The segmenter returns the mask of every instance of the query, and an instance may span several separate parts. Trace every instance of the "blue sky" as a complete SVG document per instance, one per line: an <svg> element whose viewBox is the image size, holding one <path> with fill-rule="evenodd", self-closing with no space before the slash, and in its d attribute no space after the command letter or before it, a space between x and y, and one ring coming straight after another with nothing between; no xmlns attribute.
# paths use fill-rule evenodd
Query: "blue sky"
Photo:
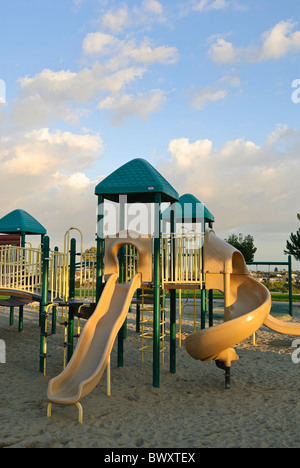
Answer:
<svg viewBox="0 0 300 468"><path fill-rule="evenodd" d="M58 242L68 227L75 225L83 230L87 243L94 240L96 199L93 194L95 185L101 178L136 156L145 158L163 174L180 194L191 192L207 205L216 218L215 229L220 236L236 233L252 234L258 247L256 260L284 260L285 241L298 227L299 196L300 104L292 101L292 81L299 79L300 37L299 7L296 0L277 1L237 0L133 0L129 1L107 0L12 0L8 2L0 0L2 21L0 33L0 78L6 83L6 104L0 103L1 216L16 208L26 209L46 227L54 242Z"/></svg>

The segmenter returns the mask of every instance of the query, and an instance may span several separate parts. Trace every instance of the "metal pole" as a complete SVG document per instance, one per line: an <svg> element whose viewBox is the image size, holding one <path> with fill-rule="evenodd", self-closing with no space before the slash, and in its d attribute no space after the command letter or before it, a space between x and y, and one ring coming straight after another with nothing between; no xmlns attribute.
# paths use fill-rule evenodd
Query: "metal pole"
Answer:
<svg viewBox="0 0 300 468"><path fill-rule="evenodd" d="M127 327L127 323L126 318L123 324L119 331L118 336L118 367L123 367L124 363L124 340L126 336ZM125 261L125 257L126 247L122 246L119 251L118 257L119 259L119 282L123 284L126 280ZM119 203L120 210L119 217L119 229L120 231L124 230L125 226L125 202L126 196L120 196Z"/></svg>
<svg viewBox="0 0 300 468"><path fill-rule="evenodd" d="M176 289L171 289L170 292L170 373L176 373ZM175 209L175 204L170 205L170 232L171 236L170 239L172 243L172 234L175 234L176 230ZM175 241L170 245L174 247L169 254L175 258ZM172 265L175 269L175 260Z"/></svg>
<svg viewBox="0 0 300 468"><path fill-rule="evenodd" d="M55 306L53 306L52 311L52 333L53 335L56 334L56 330L57 314L57 307ZM58 257L54 256L54 276L55 280L57 276L57 258ZM58 252L60 248L56 247L54 249L55 252Z"/></svg>
<svg viewBox="0 0 300 468"><path fill-rule="evenodd" d="M289 291L289 312L290 316L293 316L293 311L292 292L292 258L290 254L288 257L288 273Z"/></svg>
<svg viewBox="0 0 300 468"><path fill-rule="evenodd" d="M70 272L69 293L69 298L74 300L75 296L75 281L76 261L76 239L72 238L70 244Z"/></svg>
<svg viewBox="0 0 300 468"><path fill-rule="evenodd" d="M103 263L104 241L103 223L104 213L104 197L100 194L98 197L98 202L97 225L97 236L96 240L97 244L97 260L96 283L96 303L98 303L102 292L103 286Z"/></svg>
<svg viewBox="0 0 300 468"><path fill-rule="evenodd" d="M206 292L205 288L202 288L201 291L201 329L205 329L206 313Z"/></svg>
<svg viewBox="0 0 300 468"><path fill-rule="evenodd" d="M161 194L156 192L155 197L155 209L154 232L154 313L153 336L153 387L159 388L160 382L160 275L161 233Z"/></svg>
<svg viewBox="0 0 300 468"><path fill-rule="evenodd" d="M23 322L24 312L24 308L23 306L19 306L19 332L22 332L23 330ZM21 235L21 247L24 248L25 248L25 242L26 244L25 237L25 232L22 232ZM23 249L23 260L22 273L24 276L24 264L25 252Z"/></svg>
<svg viewBox="0 0 300 468"><path fill-rule="evenodd" d="M76 259L76 239L72 238L70 244L70 272L69 295L69 299L75 299L75 281ZM74 308L69 303L69 308L68 331L68 346L67 361L69 362L73 354L74 346Z"/></svg>
<svg viewBox="0 0 300 468"><path fill-rule="evenodd" d="M136 311L136 333L140 333L140 303L139 303L141 295L141 289L138 289L137 292L136 296L137 300Z"/></svg>
<svg viewBox="0 0 300 468"><path fill-rule="evenodd" d="M23 331L24 317L24 306L19 306L19 332L21 333Z"/></svg>
<svg viewBox="0 0 300 468"><path fill-rule="evenodd" d="M208 303L209 311L209 327L212 327L213 325L213 290L209 290L209 305Z"/></svg>
<svg viewBox="0 0 300 468"><path fill-rule="evenodd" d="M11 327L14 323L14 307L10 307L10 319L9 323Z"/></svg>
<svg viewBox="0 0 300 468"><path fill-rule="evenodd" d="M50 250L49 243L49 237L45 235L44 240L42 254L42 285L41 308L41 323L40 346L40 372L44 373L46 356L44 350L45 346L46 330L46 310L48 302L48 290L49 268L49 256Z"/></svg>

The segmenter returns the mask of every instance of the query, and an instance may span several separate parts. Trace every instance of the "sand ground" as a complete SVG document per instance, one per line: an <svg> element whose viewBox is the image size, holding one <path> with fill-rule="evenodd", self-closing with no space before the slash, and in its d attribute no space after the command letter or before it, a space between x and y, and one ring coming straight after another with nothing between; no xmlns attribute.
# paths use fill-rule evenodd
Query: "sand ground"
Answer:
<svg viewBox="0 0 300 468"><path fill-rule="evenodd" d="M115 344L112 355L112 396L106 396L106 381L105 376L91 394L82 400L84 411L84 424L78 424L76 407L63 407L53 406L52 417L46 418L47 403L46 394L49 380L62 371L63 355L63 328L57 326L57 334L49 338L48 349L51 356L47 361L47 377L39 373L39 332L37 311L31 307L26 307L24 317L24 332L18 334L17 313L13 327L8 325L9 309L0 308L0 338L6 342L6 364L0 364L0 447L39 448L101 447L106 448L194 448L249 447L292 448L300 446L300 364L293 363L291 357L294 350L292 343L295 337L279 335L263 327L256 333L256 347L249 338L236 347L241 360L232 366L232 388L225 391L223 373L213 362L205 363L193 360L185 351L184 336L193 331L193 316L183 316L183 346L177 349L177 373L172 375L169 371L168 330L167 324L165 364L161 366L161 384L159 389L152 389L152 354L146 354L142 365L139 336L135 331L135 312L128 315L128 334L125 344L125 362L123 368L117 368L117 350ZM300 322L300 307L295 307L293 321Z"/></svg>

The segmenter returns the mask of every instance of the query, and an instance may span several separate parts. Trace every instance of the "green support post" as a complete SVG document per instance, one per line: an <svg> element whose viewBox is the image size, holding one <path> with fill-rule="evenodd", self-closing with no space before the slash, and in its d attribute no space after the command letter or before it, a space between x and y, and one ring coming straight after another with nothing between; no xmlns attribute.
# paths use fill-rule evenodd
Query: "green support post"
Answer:
<svg viewBox="0 0 300 468"><path fill-rule="evenodd" d="M206 291L204 287L202 290L201 288L201 329L205 329L206 313L207 308L206 305Z"/></svg>
<svg viewBox="0 0 300 468"><path fill-rule="evenodd" d="M153 388L159 388L160 384L160 315L160 270L161 264L160 260L161 254L161 193L155 193L155 211L154 234L154 313L153 336Z"/></svg>
<svg viewBox="0 0 300 468"><path fill-rule="evenodd" d="M69 362L73 354L74 348L74 316L75 318L74 312L74 308L70 305L69 304L68 323L68 337L67 356L67 362Z"/></svg>
<svg viewBox="0 0 300 468"><path fill-rule="evenodd" d="M57 307L55 306L53 306L52 311L52 330L51 332L54 336L56 334L56 330L57 314Z"/></svg>
<svg viewBox="0 0 300 468"><path fill-rule="evenodd" d="M19 332L21 332L23 331L23 327L24 323L23 324L24 318L24 308L23 306L19 306ZM24 248L25 248L25 232L21 232L21 247ZM23 259L25 255L25 252L23 249ZM22 268L24 269L24 265Z"/></svg>
<svg viewBox="0 0 300 468"><path fill-rule="evenodd" d="M39 305L39 328L41 328L41 324L42 322L41 318L42 314L42 302L40 302Z"/></svg>
<svg viewBox="0 0 300 468"><path fill-rule="evenodd" d="M137 301L136 310L136 333L140 333L140 305ZM139 289L138 288L136 296L138 302L139 301L141 296L141 289Z"/></svg>
<svg viewBox="0 0 300 468"><path fill-rule="evenodd" d="M19 306L19 332L21 333L23 331L24 317L24 308L23 306Z"/></svg>
<svg viewBox="0 0 300 468"><path fill-rule="evenodd" d="M76 240L72 237L70 244L70 272L69 295L69 299L75 299L75 282L76 260ZM74 308L69 304L68 335L68 346L67 361L69 362L73 354L74 348Z"/></svg>
<svg viewBox="0 0 300 468"><path fill-rule="evenodd" d="M124 340L126 336L127 328L126 318L123 324L119 331L118 336L118 367L123 367L124 363ZM126 275L125 268L125 246L119 249L118 257L119 263L119 282L124 284ZM120 196L119 205L120 209L119 220L119 230L122 231L125 226L125 201L122 196Z"/></svg>
<svg viewBox="0 0 300 468"><path fill-rule="evenodd" d="M48 291L49 269L49 256L50 250L49 241L49 237L45 235L42 250L42 285L41 308L41 323L40 346L40 372L44 373L44 361L46 356L44 356L45 335L46 329L45 331L46 321L46 310L48 302Z"/></svg>
<svg viewBox="0 0 300 468"><path fill-rule="evenodd" d="M176 289L171 289L170 292L170 373L176 373ZM175 208L175 204L172 204L170 208L170 230L171 234L175 233L176 231ZM173 251L171 254L175 259L175 244L173 241ZM175 270L175 262L173 262L173 267Z"/></svg>
<svg viewBox="0 0 300 468"><path fill-rule="evenodd" d="M209 313L209 327L212 327L213 325L213 290L209 290L208 292L209 296L209 301L208 305Z"/></svg>
<svg viewBox="0 0 300 468"><path fill-rule="evenodd" d="M57 307L55 306L53 306L52 311L52 334L55 335L56 333L57 312ZM54 266L55 276L56 278L57 270L57 260L55 256L54 259ZM58 252L60 248L56 247L54 249L55 252Z"/></svg>
<svg viewBox="0 0 300 468"><path fill-rule="evenodd" d="M24 248L25 248L25 241L26 243L25 239L25 235L26 236L25 232L21 232L21 247Z"/></svg>
<svg viewBox="0 0 300 468"><path fill-rule="evenodd" d="M74 300L75 296L75 281L76 261L76 239L72 238L70 244L70 272L69 293L69 298Z"/></svg>
<svg viewBox="0 0 300 468"><path fill-rule="evenodd" d="M292 257L290 254L288 257L288 271L289 289L289 312L290 316L293 316L293 311L292 292Z"/></svg>
<svg viewBox="0 0 300 468"><path fill-rule="evenodd" d="M14 307L10 307L10 317L9 324L11 327L14 323Z"/></svg>
<svg viewBox="0 0 300 468"><path fill-rule="evenodd" d="M104 197L100 194L98 197L98 203L97 226L97 239L96 237L97 245L97 260L96 283L96 302L97 304L102 293L103 287L103 264L104 242L103 222L104 214Z"/></svg>

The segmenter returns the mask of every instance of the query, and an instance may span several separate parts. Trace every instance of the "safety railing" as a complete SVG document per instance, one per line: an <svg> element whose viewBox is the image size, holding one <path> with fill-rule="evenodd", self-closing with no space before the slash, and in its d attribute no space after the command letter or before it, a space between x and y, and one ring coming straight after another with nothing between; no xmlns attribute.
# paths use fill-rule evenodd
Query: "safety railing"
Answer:
<svg viewBox="0 0 300 468"><path fill-rule="evenodd" d="M54 250L55 251L50 250L49 257L49 268L48 289L50 296L49 300L52 302L56 299L60 299L64 301L68 300L69 287L68 282L69 281L68 268L66 256L64 253Z"/></svg>
<svg viewBox="0 0 300 468"><path fill-rule="evenodd" d="M11 246L0 246L0 288L3 289L19 290L31 293L39 293L42 283L42 254L40 249L26 248Z"/></svg>
<svg viewBox="0 0 300 468"><path fill-rule="evenodd" d="M184 283L189 284L199 284L201 288L204 280L203 269L203 249L204 235L201 233L188 232L183 234L179 233L163 234L162 239L162 284L163 288L166 283L173 284L180 284Z"/></svg>
<svg viewBox="0 0 300 468"><path fill-rule="evenodd" d="M133 276L137 274L138 266L138 252L136 248L134 246L130 245L126 245L125 248L125 281L128 282L133 278Z"/></svg>
<svg viewBox="0 0 300 468"><path fill-rule="evenodd" d="M37 295L41 295L42 285L42 249L8 246L0 246L0 288L26 292ZM65 255L57 251L50 251L49 256L49 275L48 280L49 302L58 298L66 300L68 293L68 277L66 274L66 262Z"/></svg>
<svg viewBox="0 0 300 468"><path fill-rule="evenodd" d="M80 273L79 282L80 280L79 295L80 299L84 299L95 300L96 292L96 279L97 257L95 253L86 252L81 254L80 259L80 270L79 268Z"/></svg>

